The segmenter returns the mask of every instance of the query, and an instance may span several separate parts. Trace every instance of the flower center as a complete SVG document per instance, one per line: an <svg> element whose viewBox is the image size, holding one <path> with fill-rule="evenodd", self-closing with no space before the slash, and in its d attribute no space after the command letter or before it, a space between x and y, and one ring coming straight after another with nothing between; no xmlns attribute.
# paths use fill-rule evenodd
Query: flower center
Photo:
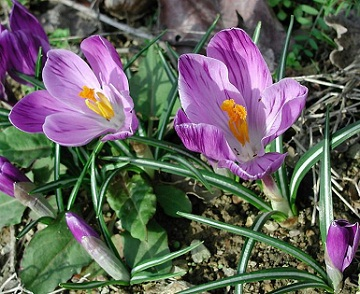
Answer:
<svg viewBox="0 0 360 294"><path fill-rule="evenodd" d="M100 92L96 92L95 94L95 90L87 87L88 86L83 86L83 90L78 94L81 97L85 99L85 102L88 108L106 119L109 120L114 116L114 111L112 106L110 102L106 96L102 93Z"/></svg>
<svg viewBox="0 0 360 294"><path fill-rule="evenodd" d="M247 112L244 106L235 103L234 99L226 99L221 105L221 109L227 113L229 117L228 125L232 133L240 143L244 146L246 142L249 142L248 126L246 120L247 116Z"/></svg>

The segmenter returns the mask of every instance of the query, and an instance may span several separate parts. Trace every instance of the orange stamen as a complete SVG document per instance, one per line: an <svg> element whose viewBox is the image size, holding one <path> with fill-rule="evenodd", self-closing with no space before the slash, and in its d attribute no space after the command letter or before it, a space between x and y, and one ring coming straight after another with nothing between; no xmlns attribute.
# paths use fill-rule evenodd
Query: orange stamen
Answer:
<svg viewBox="0 0 360 294"><path fill-rule="evenodd" d="M221 108L224 111L228 113L229 119L228 125L232 133L240 143L244 146L246 142L249 142L248 126L246 120L247 116L247 112L244 106L235 103L234 99L227 99L222 103Z"/></svg>

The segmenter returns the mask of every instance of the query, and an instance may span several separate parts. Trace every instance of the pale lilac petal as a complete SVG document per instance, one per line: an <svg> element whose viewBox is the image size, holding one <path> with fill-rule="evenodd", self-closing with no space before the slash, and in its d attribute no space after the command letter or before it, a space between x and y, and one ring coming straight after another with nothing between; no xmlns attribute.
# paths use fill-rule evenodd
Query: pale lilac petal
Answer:
<svg viewBox="0 0 360 294"><path fill-rule="evenodd" d="M207 55L223 62L229 70L229 79L232 84L235 85L245 99L248 108L253 108L253 104L259 99L261 93L264 89L272 84L272 79L268 67L259 50L248 35L242 29L232 28L217 33L210 41L207 48Z"/></svg>
<svg viewBox="0 0 360 294"><path fill-rule="evenodd" d="M82 114L71 112L60 113L54 114L47 117L43 126L43 131L48 138L57 143L64 146L82 146L88 143L95 138L112 131L111 127L108 126L108 122L100 116L94 113L94 116L87 116Z"/></svg>
<svg viewBox="0 0 360 294"><path fill-rule="evenodd" d="M48 58L43 71L43 78L46 88L51 95L67 104L86 112L90 111L84 102L84 98L80 97L79 94L83 89L84 86L95 89L99 89L100 85L95 75L87 63L74 53L70 51L62 49L53 49L48 52Z"/></svg>
<svg viewBox="0 0 360 294"><path fill-rule="evenodd" d="M228 80L228 72L224 64L214 59L196 54L185 54L180 57L179 62L179 93L182 107L189 119L193 123L201 123L210 124L219 127L224 130L228 129L228 119L227 113L221 110L221 105L225 99L234 99L237 104L244 105L244 101L241 95L233 85Z"/></svg>
<svg viewBox="0 0 360 294"><path fill-rule="evenodd" d="M136 115L134 111L132 110L128 111L124 110L125 112L125 120L119 130L111 131L111 133L106 135L102 138L101 137L101 141L116 140L120 140L125 139L135 134L136 131L138 127L138 123L139 123Z"/></svg>
<svg viewBox="0 0 360 294"><path fill-rule="evenodd" d="M197 124L191 123L182 110L179 110L174 120L174 126L175 130L186 148L192 151L198 152L203 154L211 160L236 160L236 157L230 148L225 138L224 133L220 129L215 126L210 125L202 123Z"/></svg>
<svg viewBox="0 0 360 294"><path fill-rule="evenodd" d="M240 163L235 162L227 160L228 161L219 161L218 167L224 168L228 168L231 172L245 180L254 180L261 179L264 175L273 173L281 166L287 154L283 154L272 152L274 153L266 153L262 156L258 156L251 160L246 162Z"/></svg>
<svg viewBox="0 0 360 294"><path fill-rule="evenodd" d="M266 126L265 137L263 141L264 146L283 133L296 121L305 105L308 89L292 79L286 78L272 85L265 90L262 95L262 102L265 107L263 115L266 117Z"/></svg>
<svg viewBox="0 0 360 294"><path fill-rule="evenodd" d="M122 69L120 58L113 45L103 37L96 35L97 36L92 36L84 40L81 44L81 48L84 54L98 79L103 84L111 84L115 86L119 91L125 90L129 90L128 81L126 76Z"/></svg>
<svg viewBox="0 0 360 294"><path fill-rule="evenodd" d="M14 31L24 30L28 31L28 32L38 36L47 41L48 39L46 33L38 20L23 6L16 0L13 0L13 7L9 17L10 21L9 20L11 30Z"/></svg>
<svg viewBox="0 0 360 294"><path fill-rule="evenodd" d="M34 133L43 132L43 125L47 116L56 113L60 111L72 111L67 106L59 101L53 97L45 90L41 90L32 93L26 96L19 101L12 109L9 115L9 119L12 124L19 129L26 132Z"/></svg>

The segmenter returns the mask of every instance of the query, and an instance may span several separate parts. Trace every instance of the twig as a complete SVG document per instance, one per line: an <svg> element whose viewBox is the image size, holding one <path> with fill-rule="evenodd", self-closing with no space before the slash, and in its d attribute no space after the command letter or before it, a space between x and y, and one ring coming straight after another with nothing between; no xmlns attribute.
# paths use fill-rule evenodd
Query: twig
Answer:
<svg viewBox="0 0 360 294"><path fill-rule="evenodd" d="M126 33L134 36L137 37L145 39L151 39L156 38L152 35L147 33L142 30L134 28L122 23L120 23L101 13L97 13L90 8L84 6L73 1L69 0L50 0L51 2L60 3L79 11L92 18L100 20L100 21L116 28Z"/></svg>

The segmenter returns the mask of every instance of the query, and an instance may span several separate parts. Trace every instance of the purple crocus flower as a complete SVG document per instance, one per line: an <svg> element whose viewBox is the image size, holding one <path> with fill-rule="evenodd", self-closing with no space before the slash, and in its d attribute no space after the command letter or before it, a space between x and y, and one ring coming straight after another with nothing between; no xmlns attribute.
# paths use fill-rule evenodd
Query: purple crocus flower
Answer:
<svg viewBox="0 0 360 294"><path fill-rule="evenodd" d="M11 163L7 158L0 156L0 191L12 197L14 197L14 183L21 182L29 182L30 180L17 168L13 165Z"/></svg>
<svg viewBox="0 0 360 294"><path fill-rule="evenodd" d="M36 91L26 96L15 105L10 114L9 118L13 125L23 131L32 133L43 132L47 137L55 142L65 146L78 146L85 145L93 139L103 135L102 141L124 139L134 134L139 124L133 109L134 105L129 93L129 86L119 57L115 49L110 42L100 36L92 36L81 42L81 48L91 67L83 60L73 52L61 49L56 49L48 51L48 58L43 71L43 79L46 90Z"/></svg>
<svg viewBox="0 0 360 294"><path fill-rule="evenodd" d="M13 7L9 19L9 30L3 28L0 37L0 41L3 51L10 52L12 53L5 56L0 57L1 59L6 58L7 62L6 69L11 77L20 83L27 84L23 79L19 78L16 72L19 72L27 75L34 76L39 49L41 46L44 56L50 48L49 42L46 34L43 28L37 19L31 14L17 0L13 0Z"/></svg>
<svg viewBox="0 0 360 294"><path fill-rule="evenodd" d="M213 165L222 168L227 168L233 173L246 180L253 180L258 179L277 170L283 162L286 155L273 152L265 153L265 146L288 129L296 120L304 107L308 89L294 80L287 78L273 84L270 72L259 50L248 35L243 30L234 28L221 31L210 40L207 49L207 56L196 54L185 54L180 57L179 64L179 92L182 108L177 114L174 121L175 129L184 144L188 149L204 154Z"/></svg>
<svg viewBox="0 0 360 294"><path fill-rule="evenodd" d="M123 264L110 250L95 231L82 219L76 214L68 211L65 215L68 227L76 240L77 240L95 261L112 277L117 280L121 280L128 281L130 278L129 272Z"/></svg>
<svg viewBox="0 0 360 294"><path fill-rule="evenodd" d="M352 224L345 220L334 220L329 227L327 236L326 241L326 245L325 260L327 272L333 284L335 290L340 288L342 280L342 274L346 268L350 265L356 253L360 240L360 232L359 223Z"/></svg>

